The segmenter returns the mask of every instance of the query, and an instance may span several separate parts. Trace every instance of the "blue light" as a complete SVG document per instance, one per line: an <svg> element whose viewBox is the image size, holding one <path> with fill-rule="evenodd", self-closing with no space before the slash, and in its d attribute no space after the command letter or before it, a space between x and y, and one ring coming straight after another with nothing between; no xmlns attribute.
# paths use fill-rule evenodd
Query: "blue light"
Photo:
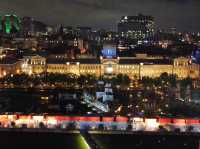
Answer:
<svg viewBox="0 0 200 149"><path fill-rule="evenodd" d="M200 64L200 49L196 49L198 50L193 51L191 57L193 62L198 63Z"/></svg>
<svg viewBox="0 0 200 149"><path fill-rule="evenodd" d="M103 57L110 58L116 57L116 49L103 49L102 52Z"/></svg>

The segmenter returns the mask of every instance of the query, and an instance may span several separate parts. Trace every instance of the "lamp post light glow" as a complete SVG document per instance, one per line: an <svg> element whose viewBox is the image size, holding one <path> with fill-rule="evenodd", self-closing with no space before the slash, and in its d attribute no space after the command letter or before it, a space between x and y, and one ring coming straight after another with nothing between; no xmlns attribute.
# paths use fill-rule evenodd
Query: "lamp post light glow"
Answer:
<svg viewBox="0 0 200 149"><path fill-rule="evenodd" d="M113 68L110 66L106 68L106 72L109 74L111 74L113 72Z"/></svg>
<svg viewBox="0 0 200 149"><path fill-rule="evenodd" d="M139 78L141 81L142 77L141 72L141 68L144 64L145 63L140 63L139 66Z"/></svg>
<svg viewBox="0 0 200 149"><path fill-rule="evenodd" d="M3 73L3 76L6 76L7 74L5 70Z"/></svg>
<svg viewBox="0 0 200 149"><path fill-rule="evenodd" d="M76 64L78 67L78 73L80 76L80 62L76 62Z"/></svg>

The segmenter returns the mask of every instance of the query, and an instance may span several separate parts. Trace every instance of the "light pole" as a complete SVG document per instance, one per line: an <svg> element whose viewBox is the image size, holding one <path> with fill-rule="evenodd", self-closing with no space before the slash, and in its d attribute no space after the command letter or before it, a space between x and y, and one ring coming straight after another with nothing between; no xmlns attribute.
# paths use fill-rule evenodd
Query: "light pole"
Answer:
<svg viewBox="0 0 200 149"><path fill-rule="evenodd" d="M78 72L80 76L80 62L78 62L76 63L78 67Z"/></svg>
<svg viewBox="0 0 200 149"><path fill-rule="evenodd" d="M141 67L145 64L141 63L139 65L139 80L143 79L142 78L141 71Z"/></svg>

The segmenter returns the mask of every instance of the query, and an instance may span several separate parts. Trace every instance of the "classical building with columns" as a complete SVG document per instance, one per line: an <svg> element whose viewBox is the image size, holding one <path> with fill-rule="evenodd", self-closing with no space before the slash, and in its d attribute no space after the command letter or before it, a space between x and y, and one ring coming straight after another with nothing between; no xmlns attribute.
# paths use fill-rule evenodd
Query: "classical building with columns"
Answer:
<svg viewBox="0 0 200 149"><path fill-rule="evenodd" d="M46 58L39 56L35 56L25 57L21 62L22 72L29 74L38 74L46 72L51 73L57 73L64 74L73 73L77 75L86 74L92 74L98 77L101 76L108 76L112 77L118 74L124 74L128 75L132 79L138 79L143 77L147 77L154 78L159 76L165 72L169 74L176 74L180 79L190 77L194 79L198 79L200 75L200 71L199 70L200 66L198 64L192 63L190 59L183 57L172 59L167 59L156 57L148 57L143 55L143 56L130 57L126 57L106 58L101 57L98 59L89 58L79 59L52 58Z"/></svg>

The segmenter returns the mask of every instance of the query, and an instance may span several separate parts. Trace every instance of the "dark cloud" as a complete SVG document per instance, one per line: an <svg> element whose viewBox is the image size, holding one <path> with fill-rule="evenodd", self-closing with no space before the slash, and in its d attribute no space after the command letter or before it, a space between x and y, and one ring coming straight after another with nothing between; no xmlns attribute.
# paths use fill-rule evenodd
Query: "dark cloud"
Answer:
<svg viewBox="0 0 200 149"><path fill-rule="evenodd" d="M84 25L96 27L100 27L115 28L118 20L120 19L121 15L135 15L138 13L142 13L151 15L155 16L157 26L167 28L165 27L175 26L181 30L198 31L200 26L200 15L199 11L200 7L200 0L32 0L34 1L26 0L0 0L0 7L1 13L15 13L20 16L31 16L35 18L50 24L55 25L63 24L66 25Z"/></svg>

